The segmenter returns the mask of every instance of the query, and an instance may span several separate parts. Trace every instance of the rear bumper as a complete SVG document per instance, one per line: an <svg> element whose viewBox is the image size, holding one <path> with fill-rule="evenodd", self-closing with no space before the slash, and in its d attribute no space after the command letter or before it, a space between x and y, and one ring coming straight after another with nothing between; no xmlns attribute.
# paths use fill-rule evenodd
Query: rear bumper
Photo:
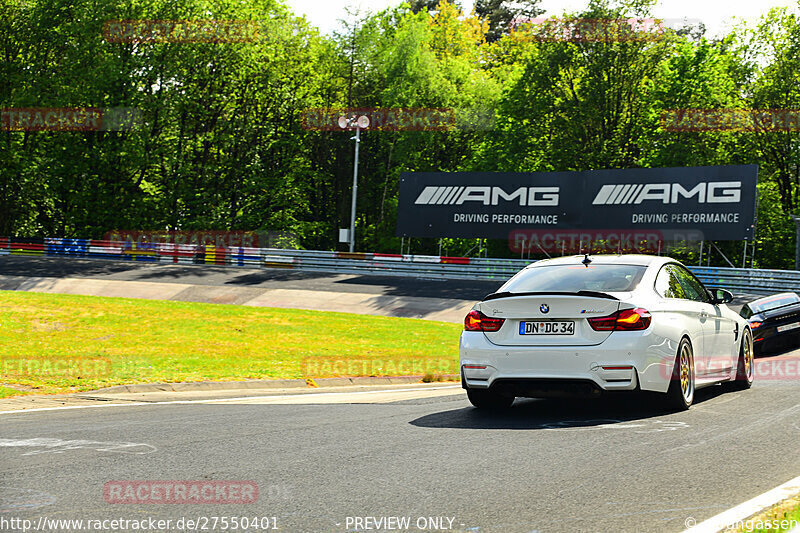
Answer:
<svg viewBox="0 0 800 533"><path fill-rule="evenodd" d="M605 390L592 380L560 379L499 378L494 380L489 390L503 395L519 397L544 398L592 398L601 396Z"/></svg>
<svg viewBox="0 0 800 533"><path fill-rule="evenodd" d="M800 329L793 329L782 332L778 332L775 327L762 330L754 330L754 348L760 351L778 347L784 344L788 344L800 340Z"/></svg>
<svg viewBox="0 0 800 533"><path fill-rule="evenodd" d="M537 347L501 346L492 344L482 332L462 332L460 346L460 361L463 378L462 386L466 388L489 389L513 396L544 397L575 396L591 397L598 395L604 391L645 390L660 392L667 392L678 344L655 334L652 329L638 332L614 332L603 344L592 346Z"/></svg>

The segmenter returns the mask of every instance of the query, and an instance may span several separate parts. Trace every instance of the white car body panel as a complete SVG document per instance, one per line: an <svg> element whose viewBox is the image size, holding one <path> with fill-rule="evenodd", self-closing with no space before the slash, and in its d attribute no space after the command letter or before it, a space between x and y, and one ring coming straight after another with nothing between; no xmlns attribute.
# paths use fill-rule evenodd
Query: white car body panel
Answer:
<svg viewBox="0 0 800 533"><path fill-rule="evenodd" d="M724 305L662 297L655 290L656 277L664 265L678 262L664 257L623 255L619 256L592 256L593 265L611 264L644 265L647 269L636 287L631 292L607 292L617 300L573 295L540 293L528 296L508 296L479 302L473 308L490 317L506 319L498 332L462 331L460 343L460 360L465 388L488 389L498 380L580 380L592 382L602 391L639 389L664 393L668 390L679 344L683 337L689 337L693 349L697 388L735 379L742 333L748 326L747 321ZM581 316L607 316L618 309L644 308L653 315L650 325L646 330L602 332L593 331ZM518 334L520 320L545 319L570 319L576 321L574 337L540 337L529 339ZM583 255L538 262L518 273L512 280L541 265L580 265ZM537 301L550 307L548 314L541 313ZM633 369L604 369L604 367L631 366ZM464 367L486 365L485 369ZM579 307L587 313L576 314Z"/></svg>

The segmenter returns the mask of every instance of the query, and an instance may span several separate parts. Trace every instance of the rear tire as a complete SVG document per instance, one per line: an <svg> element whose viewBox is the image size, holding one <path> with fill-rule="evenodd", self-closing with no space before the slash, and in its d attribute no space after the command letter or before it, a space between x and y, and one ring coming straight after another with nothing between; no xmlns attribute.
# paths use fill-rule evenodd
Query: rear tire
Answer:
<svg viewBox="0 0 800 533"><path fill-rule="evenodd" d="M736 390L745 390L751 388L754 377L754 349L751 331L745 328L740 349L735 380L731 383L731 387Z"/></svg>
<svg viewBox="0 0 800 533"><path fill-rule="evenodd" d="M695 372L692 345L687 338L683 338L679 344L676 356L670 383L665 399L667 407L673 410L681 411L689 409L693 402L695 389Z"/></svg>
<svg viewBox="0 0 800 533"><path fill-rule="evenodd" d="M515 396L505 396L488 390L474 389L467 389L467 395L469 400L473 406L479 409L504 409L510 407L515 400Z"/></svg>

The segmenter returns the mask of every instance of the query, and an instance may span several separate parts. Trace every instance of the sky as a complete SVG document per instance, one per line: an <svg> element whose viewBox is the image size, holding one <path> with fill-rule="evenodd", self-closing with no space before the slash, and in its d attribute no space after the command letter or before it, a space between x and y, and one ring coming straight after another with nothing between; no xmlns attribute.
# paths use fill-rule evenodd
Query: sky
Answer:
<svg viewBox="0 0 800 533"><path fill-rule="evenodd" d="M797 13L799 0L660 0L654 10L655 17L667 19L687 19L704 22L711 36L723 35L738 20L754 21L773 6L791 6ZM376 12L390 6L398 5L402 0L286 0L296 13L304 15L325 33L329 33L338 27L337 20L346 17L345 9L348 5ZM576 11L582 9L588 4L588 0L541 0L539 6L545 10L545 16L561 15L564 11ZM461 0L466 12L472 11L473 0Z"/></svg>

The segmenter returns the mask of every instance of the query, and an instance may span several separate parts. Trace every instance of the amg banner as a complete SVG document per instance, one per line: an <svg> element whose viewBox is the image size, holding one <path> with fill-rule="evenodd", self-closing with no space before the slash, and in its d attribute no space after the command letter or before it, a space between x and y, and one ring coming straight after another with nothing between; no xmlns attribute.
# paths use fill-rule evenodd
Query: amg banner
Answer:
<svg viewBox="0 0 800 533"><path fill-rule="evenodd" d="M443 172L402 173L400 182L397 235L407 237L507 238L520 230L580 230L599 231L610 228L643 232L657 229L666 240L686 240L680 236L690 234L708 240L739 240L751 237L754 221L758 165L753 165L661 168L560 172L502 173L492 172Z"/></svg>

